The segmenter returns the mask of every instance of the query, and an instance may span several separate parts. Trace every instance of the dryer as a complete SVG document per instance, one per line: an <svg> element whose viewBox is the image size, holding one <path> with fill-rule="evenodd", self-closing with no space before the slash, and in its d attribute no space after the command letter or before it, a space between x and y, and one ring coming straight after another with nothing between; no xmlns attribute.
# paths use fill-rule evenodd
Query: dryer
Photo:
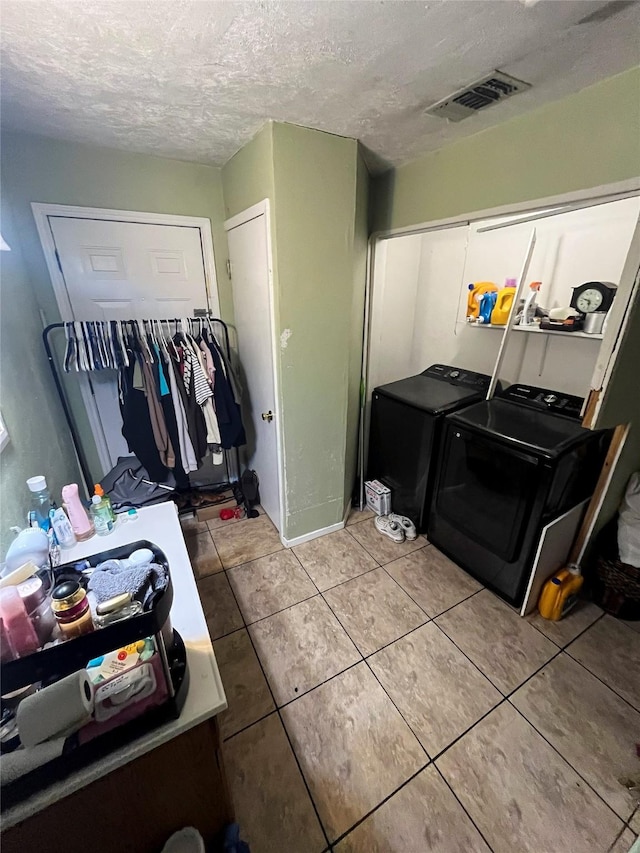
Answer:
<svg viewBox="0 0 640 853"><path fill-rule="evenodd" d="M437 456L442 423L445 415L482 400L486 395L491 379L487 375L441 364L434 364L420 374L375 388L372 395L367 478L380 480L391 489L392 511L410 517L420 532L424 532L426 528Z"/></svg>
<svg viewBox="0 0 640 853"><path fill-rule="evenodd" d="M512 385L489 401L483 401L445 418L442 446L428 527L428 539L459 565L515 606L521 606L541 531L544 526L590 496L594 491L608 447L611 431L591 431L580 426L583 399L534 386Z"/></svg>

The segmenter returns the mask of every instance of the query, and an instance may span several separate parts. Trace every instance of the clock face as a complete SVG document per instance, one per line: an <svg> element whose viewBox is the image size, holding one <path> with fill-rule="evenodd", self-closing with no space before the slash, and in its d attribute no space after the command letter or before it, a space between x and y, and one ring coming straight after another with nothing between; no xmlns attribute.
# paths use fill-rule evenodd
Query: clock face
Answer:
<svg viewBox="0 0 640 853"><path fill-rule="evenodd" d="M603 303L603 295L600 289L590 288L581 293L576 302L576 309L582 313L589 313L597 311Z"/></svg>

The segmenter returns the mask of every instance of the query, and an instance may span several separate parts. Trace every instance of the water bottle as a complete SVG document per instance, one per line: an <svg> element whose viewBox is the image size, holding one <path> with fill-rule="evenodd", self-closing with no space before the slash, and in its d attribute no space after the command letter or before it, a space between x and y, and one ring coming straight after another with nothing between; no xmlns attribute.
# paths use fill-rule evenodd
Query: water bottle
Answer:
<svg viewBox="0 0 640 853"><path fill-rule="evenodd" d="M53 507L51 501L45 476L34 476L26 481L28 488L31 493L31 512L34 513L38 526L46 532L50 529L50 511Z"/></svg>

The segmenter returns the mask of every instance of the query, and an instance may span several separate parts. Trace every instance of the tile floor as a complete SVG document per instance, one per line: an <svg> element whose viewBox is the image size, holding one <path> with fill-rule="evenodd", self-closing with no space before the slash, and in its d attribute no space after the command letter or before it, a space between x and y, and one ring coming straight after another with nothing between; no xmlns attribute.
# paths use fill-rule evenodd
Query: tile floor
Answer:
<svg viewBox="0 0 640 853"><path fill-rule="evenodd" d="M524 619L421 538L399 546L377 534L370 513L352 512L345 529L286 551L267 517L230 523L185 521L183 528L229 703L221 719L226 767L239 823L253 853L453 853L473 851L555 853L627 853L640 831L640 809L618 779L640 773L636 745L640 739L640 625L617 621L587 602L558 624L534 616Z"/></svg>

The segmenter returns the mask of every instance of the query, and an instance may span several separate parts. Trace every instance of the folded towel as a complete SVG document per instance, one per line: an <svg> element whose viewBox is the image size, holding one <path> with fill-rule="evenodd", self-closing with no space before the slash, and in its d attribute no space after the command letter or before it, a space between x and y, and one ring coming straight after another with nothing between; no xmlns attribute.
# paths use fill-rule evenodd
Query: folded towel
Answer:
<svg viewBox="0 0 640 853"><path fill-rule="evenodd" d="M129 567L125 561L115 560L107 560L96 567L88 583L88 589L94 593L99 604L121 594L128 592L147 609L153 596L165 590L168 584L168 573L164 566L153 563Z"/></svg>

